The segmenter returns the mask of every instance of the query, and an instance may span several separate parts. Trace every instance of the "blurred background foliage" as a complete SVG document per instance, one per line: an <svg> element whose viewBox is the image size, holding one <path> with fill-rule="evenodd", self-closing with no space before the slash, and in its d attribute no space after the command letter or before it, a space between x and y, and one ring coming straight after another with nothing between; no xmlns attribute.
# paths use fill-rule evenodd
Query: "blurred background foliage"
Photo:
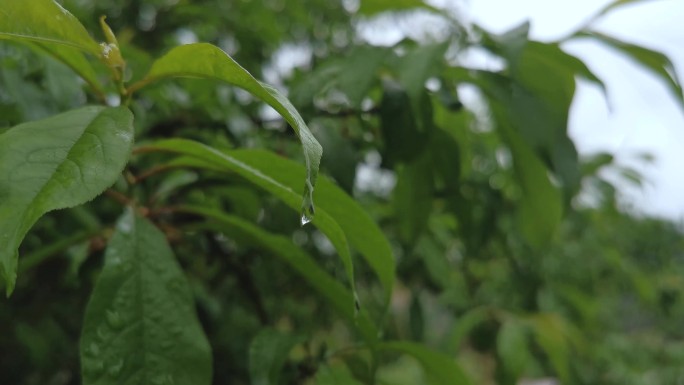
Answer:
<svg viewBox="0 0 684 385"><path fill-rule="evenodd" d="M254 75L286 90L325 149L321 171L362 204L390 240L397 262L397 280L387 312L382 305L382 289L370 269L356 258L357 283L362 305L382 327L384 339L417 341L454 359L476 384L531 384L536 378L564 384L674 384L684 381L683 237L681 225L635 215L622 205L615 185L604 178L602 171L613 167L610 153L580 158L567 132L568 112L578 77L604 86L581 61L563 52L558 42L542 43L527 40L527 24L498 36L467 22L467 7L438 9L414 0L397 1L173 0L115 1L66 0L61 2L92 31L98 31L97 18L103 14L119 37L128 66L127 78L139 80L154 59L178 44L200 41L218 45ZM205 171L149 170L158 158L135 156L127 172L140 178L134 197L160 213L159 225L164 229L193 286L201 320L213 348L216 384L440 384L412 358L396 354L370 355L350 329L293 271L271 256L218 232L200 232L193 216L164 220L163 208L180 203L209 204L256 223L262 229L285 236L314 257L324 269L345 282L345 273L329 241L312 226L300 227L297 217L284 205L238 177ZM37 224L22 245L19 280L14 295L0 302L0 384L80 384L77 346L84 308L102 262L102 251L121 205L105 196L79 208L50 213ZM256 147L297 159L302 157L297 139L279 117L243 91L206 80L181 80L144 89L133 104L139 140L184 136L221 148ZM4 42L0 47L0 130L97 100L75 75L44 53ZM616 42L623 52L682 93L663 56ZM410 26L403 40L393 46L373 46L358 32L388 25ZM276 364L267 376L250 366L250 353L259 343L273 347ZM485 51L501 68L474 69L463 65L463 53L473 49ZM622 169L624 177L638 184L639 174ZM586 29L577 34L611 41ZM116 103L114 90L106 90L109 103Z"/></svg>

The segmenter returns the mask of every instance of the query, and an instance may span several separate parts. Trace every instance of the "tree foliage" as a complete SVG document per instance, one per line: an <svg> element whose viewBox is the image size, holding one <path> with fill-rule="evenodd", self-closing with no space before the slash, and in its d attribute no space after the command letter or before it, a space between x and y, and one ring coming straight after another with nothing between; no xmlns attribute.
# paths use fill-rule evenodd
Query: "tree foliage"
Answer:
<svg viewBox="0 0 684 385"><path fill-rule="evenodd" d="M563 40L545 43L529 39L529 23L497 35L420 1L305 2L263 1L101 1L5 0L0 11L0 278L9 296L0 305L0 384L81 384L515 384L524 379L552 377L566 384L674 383L681 375L684 347L676 320L682 316L682 229L668 222L634 216L622 208L614 186L601 177L614 161L610 153L581 158L568 134L568 117L578 78L605 89L605 85L582 61L562 50L564 41L591 38L614 48L666 83L682 103L682 88L667 56L584 27ZM439 32L389 46L373 46L360 38L359 24L422 16L443 27ZM477 48L503 64L495 69L471 68L462 55ZM616 1L596 15L597 19L632 1ZM307 64L289 65L300 53Z"/></svg>

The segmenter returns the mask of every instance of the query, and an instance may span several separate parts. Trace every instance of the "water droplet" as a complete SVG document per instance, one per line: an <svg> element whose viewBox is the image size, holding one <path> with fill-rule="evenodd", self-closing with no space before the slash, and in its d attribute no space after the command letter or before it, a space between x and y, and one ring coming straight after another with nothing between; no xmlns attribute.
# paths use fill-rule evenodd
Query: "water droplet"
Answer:
<svg viewBox="0 0 684 385"><path fill-rule="evenodd" d="M106 319L108 324L112 329L116 330L120 330L124 326L124 322L123 318L119 312L111 310L107 310L106 313Z"/></svg>
<svg viewBox="0 0 684 385"><path fill-rule="evenodd" d="M313 187L307 179L305 186L305 190L303 198L301 213L300 222L302 226L303 226L312 221L314 217L315 211L313 200Z"/></svg>
<svg viewBox="0 0 684 385"><path fill-rule="evenodd" d="M312 218L308 216L304 213L302 213L300 220L301 226L303 226L311 222Z"/></svg>
<svg viewBox="0 0 684 385"><path fill-rule="evenodd" d="M108 369L107 371L108 375L114 378L118 378L121 373L124 366L124 359L120 358L114 362Z"/></svg>
<svg viewBox="0 0 684 385"><path fill-rule="evenodd" d="M116 229L122 233L127 234L131 232L132 225L127 221L125 220L121 221L120 221Z"/></svg>

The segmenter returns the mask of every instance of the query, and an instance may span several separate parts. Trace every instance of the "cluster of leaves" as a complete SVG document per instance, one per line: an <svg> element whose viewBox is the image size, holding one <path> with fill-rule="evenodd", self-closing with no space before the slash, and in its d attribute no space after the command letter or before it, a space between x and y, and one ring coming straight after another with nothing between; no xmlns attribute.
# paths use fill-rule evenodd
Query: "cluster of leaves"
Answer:
<svg viewBox="0 0 684 385"><path fill-rule="evenodd" d="M613 160L607 153L582 161L566 131L577 77L605 86L580 60L561 50L564 40L591 37L613 47L664 80L680 101L683 91L666 56L584 28L562 41L543 43L529 40L527 23L500 36L463 23L448 12L414 1L364 1L357 7L324 1L286 2L217 1L65 2L78 18L52 0L7 0L0 12L0 276L9 297L1 306L0 382L36 384L421 384L516 383L522 378L553 376L565 383L666 383L678 378L683 346L674 319L684 314L680 229L664 222L634 218L619 211L613 187L598 175ZM439 19L447 33L424 41L404 40L389 48L359 42L353 24L389 12L424 12ZM273 80L289 84L289 97L249 74L269 74L283 45L309 48L314 65ZM483 70L462 66L461 53L481 48L504 64L500 70ZM592 208L577 208L578 195L592 188L599 200ZM91 37L99 14L110 15L116 36L101 16L102 44ZM477 102L465 108L458 97L461 90L476 90ZM599 16L631 1L621 0L603 9ZM174 38L212 42L178 45ZM231 51L250 73L225 52Z"/></svg>

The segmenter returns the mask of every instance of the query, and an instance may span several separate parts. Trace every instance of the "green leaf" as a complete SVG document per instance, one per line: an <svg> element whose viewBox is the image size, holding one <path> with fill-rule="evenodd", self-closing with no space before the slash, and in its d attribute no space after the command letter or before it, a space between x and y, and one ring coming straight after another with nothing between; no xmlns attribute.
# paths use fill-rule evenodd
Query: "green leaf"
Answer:
<svg viewBox="0 0 684 385"><path fill-rule="evenodd" d="M433 174L428 154L423 154L420 158L400 168L397 175L397 184L393 192L393 204L398 224L398 232L403 241L413 246L425 229L432 210L433 198Z"/></svg>
<svg viewBox="0 0 684 385"><path fill-rule="evenodd" d="M195 164L189 163L194 167L206 168L214 171L233 172L237 174L274 195L296 211L298 207L300 194L294 191L295 186L283 184L277 177L275 170L277 164L284 162L284 159L278 158L274 159L268 156L266 151L261 153L263 157L268 157L267 164L262 165L263 169L259 169L237 157L235 151L225 153L193 141L182 139L172 139L154 143L145 147L147 148L172 152L195 157L201 161ZM345 235L343 231L335 220L320 206L318 212L313 222L329 239L337 251L343 263L353 291L355 287L353 271L353 263ZM292 167L297 171L296 165L292 165L284 172L292 174ZM301 177L297 174L297 181L301 181ZM350 308L355 305L350 302ZM303 218L301 223L305 223ZM297 186L301 185L295 182Z"/></svg>
<svg viewBox="0 0 684 385"><path fill-rule="evenodd" d="M302 208L303 214L309 216L313 216L314 207L313 198L313 190L316 183L320 161L322 153L322 148L310 131L303 119L285 96L269 85L258 81L228 55L220 49L210 44L198 43L176 47L153 63L152 67L144 79L130 87L129 92L133 92L137 89L146 85L166 78L183 77L191 77L212 79L225 82L244 89L268 104L276 110L294 129L302 144L307 170Z"/></svg>
<svg viewBox="0 0 684 385"><path fill-rule="evenodd" d="M361 103L371 87L377 80L376 73L390 52L389 48L364 45L354 47L350 54L339 63L341 68L336 80L337 87L346 95L352 107L356 108L361 106Z"/></svg>
<svg viewBox="0 0 684 385"><path fill-rule="evenodd" d="M247 221L235 216L225 215L212 208L192 207L179 207L180 211L186 212L202 216L211 220L206 226L213 230L221 232L233 238L236 242L249 245L265 251L282 260L289 265L299 274L335 308L350 324L357 328L365 340L370 343L377 340L378 333L376 328L362 309L357 315L354 309L349 305L354 299L353 295L323 269L319 267L315 260L286 237L272 234Z"/></svg>
<svg viewBox="0 0 684 385"><path fill-rule="evenodd" d="M292 348L304 340L301 336L286 334L273 329L263 329L259 333L251 342L249 350L249 365L251 381L252 385L277 385L280 372Z"/></svg>
<svg viewBox="0 0 684 385"><path fill-rule="evenodd" d="M103 268L86 309L81 339L81 365L84 385L188 384L199 385L209 385L212 379L212 360L210 347L195 313L193 298L189 285L162 232L147 220L135 214L130 208L117 223L116 231L108 245Z"/></svg>
<svg viewBox="0 0 684 385"><path fill-rule="evenodd" d="M616 0L604 6L594 17L592 17L591 21L598 19L598 18L607 14L615 9L626 5L633 4L645 1L646 0ZM652 1L654 0L647 0Z"/></svg>
<svg viewBox="0 0 684 385"><path fill-rule="evenodd" d="M98 79L95 70L80 51L70 46L37 43L29 45L40 51L46 53L69 67L88 84L101 99L105 99L103 88Z"/></svg>
<svg viewBox="0 0 684 385"><path fill-rule="evenodd" d="M528 364L531 359L528 346L527 330L526 326L515 320L509 319L504 322L497 335L497 353L502 363L506 378L506 383L513 384L517 384Z"/></svg>
<svg viewBox="0 0 684 385"><path fill-rule="evenodd" d="M470 381L459 365L456 363L455 359L446 355L430 349L421 344L403 341L395 341L391 342L386 342L379 345L380 349L393 351L409 355L418 360L423 367L429 384L434 385L463 385L470 384Z"/></svg>
<svg viewBox="0 0 684 385"><path fill-rule="evenodd" d="M518 215L518 219L522 234L531 245L539 248L547 244L554 235L561 221L563 212L562 197L559 189L552 184L548 176L548 171L541 161L515 131L511 129L504 124L500 124L499 128L512 153L515 172L522 190L522 195Z"/></svg>
<svg viewBox="0 0 684 385"><path fill-rule="evenodd" d="M358 10L359 15L372 16L383 12L394 11L403 11L415 9L424 9L439 12L439 10L427 4L420 0L364 0L360 2L360 6Z"/></svg>
<svg viewBox="0 0 684 385"><path fill-rule="evenodd" d="M566 321L557 314L549 313L539 313L529 318L527 321L531 327L537 342L547 355L553 367L563 382L569 381L569 361L570 347L568 341L568 333Z"/></svg>
<svg viewBox="0 0 684 385"><path fill-rule="evenodd" d="M93 40L80 22L70 13L53 0L5 0L0 9L0 39L6 39L22 41L29 41L47 44L56 44L70 46L100 56L100 46Z"/></svg>
<svg viewBox="0 0 684 385"><path fill-rule="evenodd" d="M17 250L26 233L41 216L50 211L79 205L91 200L114 183L127 162L131 151L134 132L132 115L127 108L85 107L46 119L19 125L0 135L0 276L4 277L8 296L12 291L16 280Z"/></svg>
<svg viewBox="0 0 684 385"><path fill-rule="evenodd" d="M668 57L660 52L625 42L596 31L583 30L575 34L575 37L588 37L593 38L617 50L661 78L666 84L682 106L684 108L684 94L681 83L678 78L674 65Z"/></svg>
<svg viewBox="0 0 684 385"><path fill-rule="evenodd" d="M376 273L384 287L386 300L389 300L394 282L395 261L389 243L373 219L350 197L326 178L322 177L317 188L317 214L312 223L318 227L332 242L348 270L349 280L353 282L351 259L346 241L347 239L363 256ZM292 208L296 209L301 184L299 183L306 173L303 167L295 162L262 150L237 150L222 152L192 141L180 139L173 139L156 142L140 149L167 151L194 157L201 160L196 166L201 167L208 165L210 169L234 172L274 195Z"/></svg>

